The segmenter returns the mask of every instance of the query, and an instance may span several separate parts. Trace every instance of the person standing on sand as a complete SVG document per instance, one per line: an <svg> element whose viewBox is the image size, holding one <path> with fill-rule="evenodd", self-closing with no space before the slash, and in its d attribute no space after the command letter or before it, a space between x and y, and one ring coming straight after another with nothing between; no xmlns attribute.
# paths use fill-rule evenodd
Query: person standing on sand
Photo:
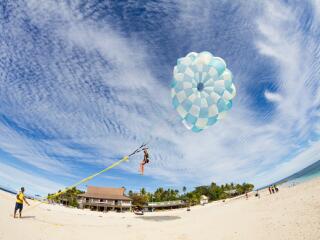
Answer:
<svg viewBox="0 0 320 240"><path fill-rule="evenodd" d="M272 186L271 188L273 195L275 192L275 190Z"/></svg>
<svg viewBox="0 0 320 240"><path fill-rule="evenodd" d="M260 195L258 190L257 189L255 196L259 198L260 198Z"/></svg>
<svg viewBox="0 0 320 240"><path fill-rule="evenodd" d="M16 213L18 209L19 211L19 216L21 219L21 216L23 208L23 202L25 202L29 207L30 205L26 200L24 193L25 190L24 187L22 187L20 192L17 194L16 199L16 203L14 211L14 213L13 217L16 218Z"/></svg>
<svg viewBox="0 0 320 240"><path fill-rule="evenodd" d="M270 185L268 189L270 194L272 194L271 188Z"/></svg>

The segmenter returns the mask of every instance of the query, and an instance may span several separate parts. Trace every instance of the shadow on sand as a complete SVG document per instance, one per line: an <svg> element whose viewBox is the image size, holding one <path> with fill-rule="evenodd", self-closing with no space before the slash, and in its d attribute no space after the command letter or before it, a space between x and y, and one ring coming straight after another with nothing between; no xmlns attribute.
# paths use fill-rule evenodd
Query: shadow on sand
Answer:
<svg viewBox="0 0 320 240"><path fill-rule="evenodd" d="M167 221L180 219L182 217L176 216L143 216L139 217L136 218L138 218L149 221L157 221L155 222Z"/></svg>
<svg viewBox="0 0 320 240"><path fill-rule="evenodd" d="M22 216L21 219L34 219L36 217L34 216Z"/></svg>

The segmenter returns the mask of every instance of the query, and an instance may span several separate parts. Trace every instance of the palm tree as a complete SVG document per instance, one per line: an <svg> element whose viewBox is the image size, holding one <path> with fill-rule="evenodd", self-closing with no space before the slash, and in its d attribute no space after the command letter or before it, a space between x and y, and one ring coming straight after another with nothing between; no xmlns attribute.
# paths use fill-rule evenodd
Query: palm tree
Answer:
<svg viewBox="0 0 320 240"><path fill-rule="evenodd" d="M179 190L177 189L175 190L174 191L176 196L180 195L179 194Z"/></svg>
<svg viewBox="0 0 320 240"><path fill-rule="evenodd" d="M145 195L146 193L145 187L144 189L143 187L140 191L141 196L142 195Z"/></svg>
<svg viewBox="0 0 320 240"><path fill-rule="evenodd" d="M154 194L155 200L156 201L162 201L163 200L164 192L163 187L162 189L161 187L157 189Z"/></svg>
<svg viewBox="0 0 320 240"><path fill-rule="evenodd" d="M182 191L185 193L187 189L185 186L183 186Z"/></svg>
<svg viewBox="0 0 320 240"><path fill-rule="evenodd" d="M128 194L130 198L133 194L133 191L131 190L129 190Z"/></svg>

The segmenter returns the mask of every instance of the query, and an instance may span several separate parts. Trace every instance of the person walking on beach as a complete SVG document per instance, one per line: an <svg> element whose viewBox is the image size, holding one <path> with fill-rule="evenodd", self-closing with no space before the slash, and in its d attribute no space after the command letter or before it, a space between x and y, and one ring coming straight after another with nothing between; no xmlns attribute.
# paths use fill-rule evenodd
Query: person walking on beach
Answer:
<svg viewBox="0 0 320 240"><path fill-rule="evenodd" d="M259 198L260 198L260 195L258 190L257 189L255 196Z"/></svg>
<svg viewBox="0 0 320 240"><path fill-rule="evenodd" d="M272 194L271 188L270 185L268 189L270 194Z"/></svg>
<svg viewBox="0 0 320 240"><path fill-rule="evenodd" d="M24 193L25 190L24 187L22 187L20 192L17 194L16 199L16 203L14 211L14 216L12 217L16 218L16 213L18 209L19 211L19 216L21 219L21 216L23 208L23 202L25 202L29 207L30 205L26 200Z"/></svg>
<svg viewBox="0 0 320 240"><path fill-rule="evenodd" d="M273 195L275 192L275 190L272 186L271 188Z"/></svg>

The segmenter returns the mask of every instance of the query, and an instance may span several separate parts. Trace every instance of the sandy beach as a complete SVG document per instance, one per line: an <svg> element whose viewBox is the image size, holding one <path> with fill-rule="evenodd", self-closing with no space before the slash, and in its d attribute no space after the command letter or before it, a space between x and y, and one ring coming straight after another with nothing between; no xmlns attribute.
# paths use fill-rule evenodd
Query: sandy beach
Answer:
<svg viewBox="0 0 320 240"><path fill-rule="evenodd" d="M12 213L15 200L14 196L4 192L0 192L0 240L7 240L24 239L31 240L108 239L175 239L179 240L200 239L208 240L217 239L229 240L233 239L254 240L273 239L293 239L320 240L320 177L313 180L290 187L280 187L280 193L270 195L267 191L260 191L261 198L254 197L252 193L248 200L244 198L216 202L203 206L194 206L189 213L184 209L160 212L147 213L143 216L137 216L131 213L117 213L113 212L101 213L85 210L73 209L45 204L32 208L25 207L24 217L20 219L12 219ZM32 205L38 204L32 201Z"/></svg>

